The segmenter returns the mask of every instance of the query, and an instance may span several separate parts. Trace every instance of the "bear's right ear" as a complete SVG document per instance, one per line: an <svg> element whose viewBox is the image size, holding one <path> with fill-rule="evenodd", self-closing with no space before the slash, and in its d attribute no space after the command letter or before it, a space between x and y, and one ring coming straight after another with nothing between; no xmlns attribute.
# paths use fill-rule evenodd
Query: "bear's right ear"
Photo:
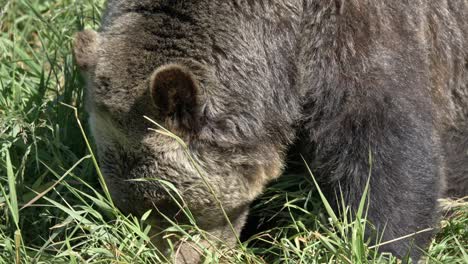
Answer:
<svg viewBox="0 0 468 264"><path fill-rule="evenodd" d="M97 61L96 54L97 56L98 34L93 30L85 30L80 32L75 35L73 45L74 55L77 63L80 69L85 72L91 69L96 65Z"/></svg>
<svg viewBox="0 0 468 264"><path fill-rule="evenodd" d="M157 108L161 119L165 120L170 129L181 129L185 131L197 131L199 127L199 114L198 112L199 100L198 96L199 92L199 87L198 83L191 72L186 68L176 64L163 65L155 71L151 77L150 84L150 92L153 102Z"/></svg>

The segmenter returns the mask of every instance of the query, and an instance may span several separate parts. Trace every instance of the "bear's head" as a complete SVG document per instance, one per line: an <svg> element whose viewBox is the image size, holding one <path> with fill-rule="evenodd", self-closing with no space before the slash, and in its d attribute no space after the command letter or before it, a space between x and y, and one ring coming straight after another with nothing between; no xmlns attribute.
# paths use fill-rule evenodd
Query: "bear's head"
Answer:
<svg viewBox="0 0 468 264"><path fill-rule="evenodd" d="M250 202L260 193L267 182L279 176L282 171L284 144L280 139L276 142L271 140L266 130L255 127L259 120L248 109L262 106L249 105L245 110L238 98L232 98L228 91L229 87L219 81L219 77L209 65L193 59L168 55L165 50L154 50L148 42L130 38L129 34L119 34L86 30L75 35L74 52L77 63L87 82L86 108L90 116L90 127L97 146L100 167L115 203L123 212L141 215L152 208L155 229L160 230L169 227L160 212L177 223L187 223L180 208L174 201L165 183L169 183L176 187L184 201L184 205L192 212L198 226L229 245L233 245L244 224ZM199 256L188 246L181 245L180 255L187 259L186 263L194 263ZM158 126L144 118L146 116L179 137L184 143L177 140L162 129L158 132L150 129ZM238 234L234 234L220 206L221 205Z"/></svg>

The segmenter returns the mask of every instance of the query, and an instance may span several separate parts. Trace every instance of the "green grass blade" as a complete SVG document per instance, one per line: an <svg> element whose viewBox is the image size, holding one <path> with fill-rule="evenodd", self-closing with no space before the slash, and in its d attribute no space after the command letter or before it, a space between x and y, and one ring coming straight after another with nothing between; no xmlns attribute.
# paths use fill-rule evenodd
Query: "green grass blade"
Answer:
<svg viewBox="0 0 468 264"><path fill-rule="evenodd" d="M6 159L6 163L7 175L9 190L9 199L7 199L9 202L10 211L12 215L14 222L17 227L18 230L19 228L19 212L17 195L16 190L16 177L13 171L13 167L11 161L10 155L8 150L5 151Z"/></svg>
<svg viewBox="0 0 468 264"><path fill-rule="evenodd" d="M329 203L327 199L321 190L321 189L312 172L307 162L303 156L301 156L308 172L311 177L316 188L318 193L319 193L321 200L328 214L332 219L333 223L340 227L341 225L337 216Z"/></svg>

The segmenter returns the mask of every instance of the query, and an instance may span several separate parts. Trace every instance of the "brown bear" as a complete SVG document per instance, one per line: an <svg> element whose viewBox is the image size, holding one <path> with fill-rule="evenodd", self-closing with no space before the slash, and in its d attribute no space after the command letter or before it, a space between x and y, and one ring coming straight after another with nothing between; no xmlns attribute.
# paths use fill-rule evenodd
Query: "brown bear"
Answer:
<svg viewBox="0 0 468 264"><path fill-rule="evenodd" d="M116 204L125 212L141 214L152 208L177 219L179 210L161 184L155 181L128 181L133 179L156 178L172 183L180 192L200 227L232 246L237 240L219 206L221 203L237 234L242 230L250 204L262 191L265 185L282 173L286 152L294 141L303 147L302 151L332 199L339 188L350 208L356 209L370 174L369 221L384 230L383 241L391 240L432 227L437 219L437 201L442 195L463 196L468 194L468 0L426 0L404 1L333 0L229 1L195 0L109 0L99 32L87 30L77 34L75 41L75 59L88 80L87 107L103 173ZM414 261L420 257L419 249L427 245L432 232L426 232L386 245L380 249L401 257L409 253ZM184 147L172 138L147 130L153 126L142 117L148 116L182 138L199 167L195 168ZM201 257L182 244L180 263L196 263ZM155 216L162 229L164 221Z"/></svg>

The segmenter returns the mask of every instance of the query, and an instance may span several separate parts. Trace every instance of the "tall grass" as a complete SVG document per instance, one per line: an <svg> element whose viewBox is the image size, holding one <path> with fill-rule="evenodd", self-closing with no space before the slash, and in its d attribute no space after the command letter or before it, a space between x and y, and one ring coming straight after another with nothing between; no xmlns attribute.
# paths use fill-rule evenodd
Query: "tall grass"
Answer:
<svg viewBox="0 0 468 264"><path fill-rule="evenodd" d="M152 228L147 222L148 213L139 218L123 214L114 207L102 182L92 149L85 139L86 127L86 114L83 108L83 83L74 64L71 52L71 40L74 33L82 28L98 28L103 1L81 0L0 0L0 250L0 263L156 263L171 262L151 242ZM271 185L252 210L268 228L233 249L221 246L212 252L202 248L207 256L207 263L227 262L232 263L398 263L392 256L378 254L374 245L364 239L365 219L365 196L357 218L351 216L346 206L341 205L341 214L335 214L318 189L312 175L296 175L292 173ZM430 246L425 263L468 263L468 205L462 201L445 201L455 209L441 223L439 233ZM196 242L209 235L200 230L194 220L191 226L174 226L170 229L176 234ZM174 187L167 183L161 182L178 201L183 202ZM78 121L84 125L82 131Z"/></svg>

